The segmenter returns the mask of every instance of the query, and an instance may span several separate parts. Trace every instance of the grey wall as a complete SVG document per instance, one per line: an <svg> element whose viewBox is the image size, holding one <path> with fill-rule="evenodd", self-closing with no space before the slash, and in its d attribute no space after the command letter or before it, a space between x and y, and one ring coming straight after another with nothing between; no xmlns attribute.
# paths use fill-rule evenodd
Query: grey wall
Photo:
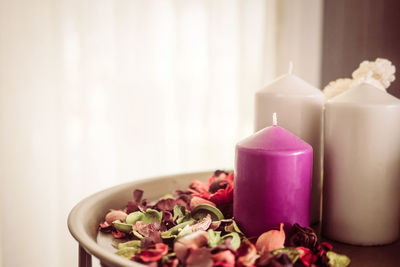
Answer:
<svg viewBox="0 0 400 267"><path fill-rule="evenodd" d="M340 78L350 77L353 70L357 68L360 62L367 59L374 60L378 57L390 59L397 68L396 80L388 90L392 94L400 98L400 0L324 0L324 14L322 60L322 88L330 81Z"/></svg>

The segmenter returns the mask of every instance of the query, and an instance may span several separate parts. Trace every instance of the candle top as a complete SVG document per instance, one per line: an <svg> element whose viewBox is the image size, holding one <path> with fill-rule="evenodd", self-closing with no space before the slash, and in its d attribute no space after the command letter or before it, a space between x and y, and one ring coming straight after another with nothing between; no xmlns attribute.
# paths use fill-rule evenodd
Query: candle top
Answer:
<svg viewBox="0 0 400 267"><path fill-rule="evenodd" d="M324 96L321 90L313 86L297 76L292 74L289 71L289 74L282 75L268 84L262 89L257 93L271 93L276 95L289 96L300 96L315 97L319 97L323 98Z"/></svg>
<svg viewBox="0 0 400 267"><path fill-rule="evenodd" d="M312 147L307 143L301 139L285 129L279 126L275 125L263 129L244 139L237 143L237 147L241 149L246 149L253 150L261 152L279 152L300 153L306 151L312 151Z"/></svg>
<svg viewBox="0 0 400 267"><path fill-rule="evenodd" d="M360 84L353 87L341 94L329 100L326 104L328 105L331 103L338 103L353 104L369 106L400 106L400 100L386 92L370 84L364 82Z"/></svg>

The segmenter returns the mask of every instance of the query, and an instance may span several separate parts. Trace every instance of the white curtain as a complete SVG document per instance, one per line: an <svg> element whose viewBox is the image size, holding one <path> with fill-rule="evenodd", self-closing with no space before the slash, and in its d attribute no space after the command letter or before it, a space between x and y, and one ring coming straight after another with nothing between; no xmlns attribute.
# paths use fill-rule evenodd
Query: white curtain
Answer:
<svg viewBox="0 0 400 267"><path fill-rule="evenodd" d="M300 1L226 0L191 1L175 0L142 1L22 0L0 0L0 249L0 266L77 266L77 245L67 231L66 221L69 211L78 201L92 193L119 183L161 174L220 168L232 168L235 142L252 132L253 124L253 93L283 71L280 66L286 66L289 59L295 60L295 71L315 85L319 84L319 61L321 0L308 1L305 14L298 10ZM310 38L294 34L293 23L302 23ZM303 45L300 50L281 43L289 41L293 45ZM311 22L303 18L315 18Z"/></svg>

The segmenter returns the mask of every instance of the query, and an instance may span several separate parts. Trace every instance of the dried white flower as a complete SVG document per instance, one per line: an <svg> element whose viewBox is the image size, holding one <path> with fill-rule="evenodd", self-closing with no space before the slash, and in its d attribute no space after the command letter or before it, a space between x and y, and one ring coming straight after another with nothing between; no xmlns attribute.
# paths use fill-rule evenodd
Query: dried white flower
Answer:
<svg viewBox="0 0 400 267"><path fill-rule="evenodd" d="M348 78L338 79L329 83L324 89L323 91L325 95L325 101L338 95L349 89L351 87L357 85L361 83L367 83L372 85L380 89L385 91L395 79L395 67L388 59L378 58L374 61L364 61L360 63L359 68L355 70L352 74L352 79Z"/></svg>
<svg viewBox="0 0 400 267"><path fill-rule="evenodd" d="M338 95L349 89L352 85L353 84L353 80L349 78L342 78L334 81L331 81L323 90L325 97L325 101Z"/></svg>
<svg viewBox="0 0 400 267"><path fill-rule="evenodd" d="M352 75L353 79L357 80L368 75L368 72L372 71L371 79L367 82L372 84L383 90L387 89L390 85L395 79L395 74L394 76L396 70L394 65L389 60L381 58L377 58L374 62L368 61L364 61L360 64L358 69L353 72ZM373 82L373 79L374 79L380 83Z"/></svg>

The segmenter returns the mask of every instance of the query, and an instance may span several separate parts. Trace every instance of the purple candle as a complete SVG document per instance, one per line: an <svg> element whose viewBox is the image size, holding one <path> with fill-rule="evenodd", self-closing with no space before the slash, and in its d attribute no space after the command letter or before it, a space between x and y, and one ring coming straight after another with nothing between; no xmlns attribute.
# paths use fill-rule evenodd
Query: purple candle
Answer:
<svg viewBox="0 0 400 267"><path fill-rule="evenodd" d="M270 229L278 226L282 221L287 226L297 223L303 226L309 226L312 167L312 147L304 141L283 128L277 126L275 112L272 126L268 127L239 142L236 146L234 201L234 218L247 236L257 236Z"/></svg>

